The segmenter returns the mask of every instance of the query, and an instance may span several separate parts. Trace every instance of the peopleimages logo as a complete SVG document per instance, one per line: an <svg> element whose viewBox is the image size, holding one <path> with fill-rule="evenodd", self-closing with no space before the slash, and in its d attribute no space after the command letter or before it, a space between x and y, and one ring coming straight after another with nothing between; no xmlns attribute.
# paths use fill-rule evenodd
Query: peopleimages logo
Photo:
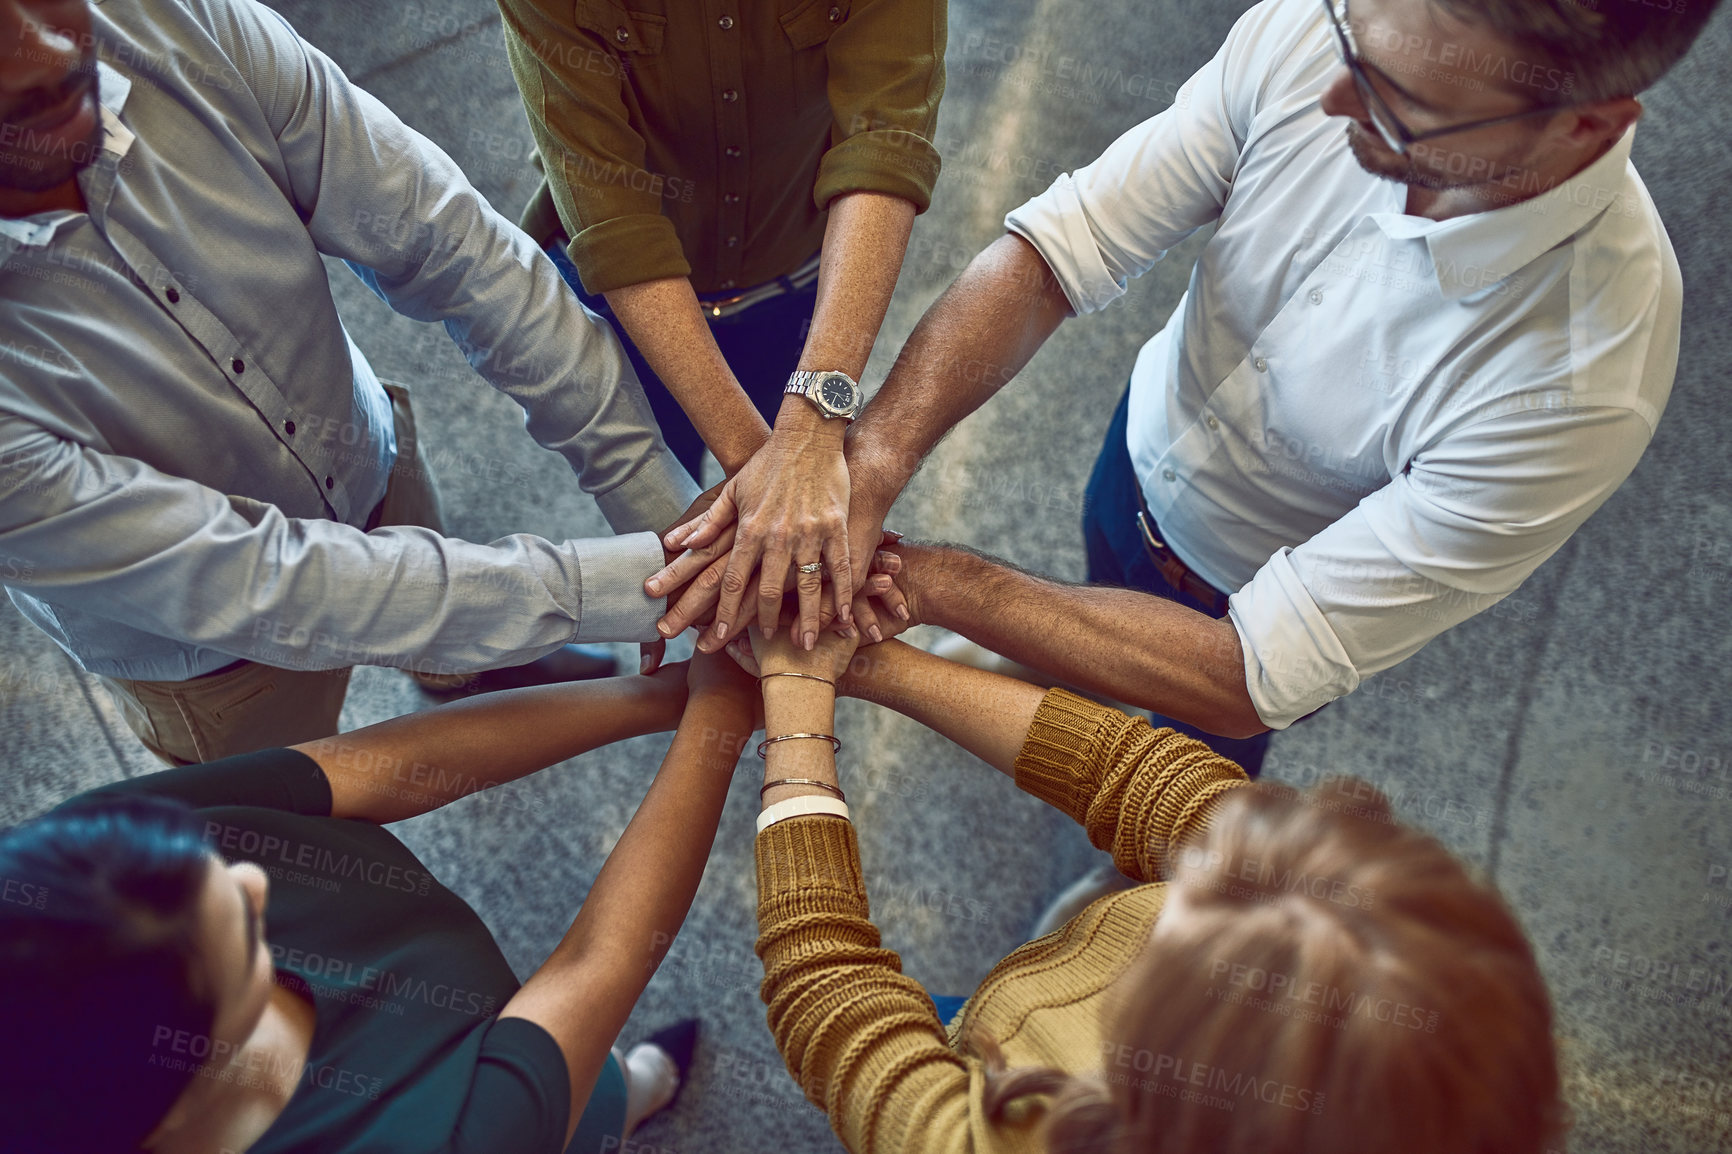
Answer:
<svg viewBox="0 0 1732 1154"><path fill-rule="evenodd" d="M266 866L280 866L309 871L319 876L311 880L329 890L337 879L350 879L392 890L423 896L429 894L432 876L424 871L336 851L328 847L291 840L220 822L208 821L205 826L205 839L229 856L237 855Z"/></svg>

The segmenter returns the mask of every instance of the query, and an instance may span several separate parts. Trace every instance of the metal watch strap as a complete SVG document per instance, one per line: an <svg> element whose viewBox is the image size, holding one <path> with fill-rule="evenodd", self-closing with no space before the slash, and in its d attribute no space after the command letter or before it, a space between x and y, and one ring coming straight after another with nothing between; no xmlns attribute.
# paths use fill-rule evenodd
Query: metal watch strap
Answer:
<svg viewBox="0 0 1732 1154"><path fill-rule="evenodd" d="M826 419L839 418L850 421L857 418L861 404L859 383L839 370L795 370L784 387L784 394L800 395L808 399ZM855 397L853 413L834 413L818 400L815 391L821 380L832 375L842 376L852 384Z"/></svg>

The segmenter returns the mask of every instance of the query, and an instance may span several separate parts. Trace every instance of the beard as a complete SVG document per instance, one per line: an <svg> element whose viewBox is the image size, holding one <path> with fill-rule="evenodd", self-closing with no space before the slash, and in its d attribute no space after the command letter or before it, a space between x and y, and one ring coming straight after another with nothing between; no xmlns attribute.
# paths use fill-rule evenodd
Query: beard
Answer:
<svg viewBox="0 0 1732 1154"><path fill-rule="evenodd" d="M17 122L29 120L42 111L77 95L80 100L95 97L97 85L95 48L91 46L77 71L55 90L45 92L14 111L14 119L0 125L0 164L0 188L29 193L45 191L70 181L100 155L104 134L100 113L96 116L90 132L81 140L28 148L40 131L21 127Z"/></svg>
<svg viewBox="0 0 1732 1154"><path fill-rule="evenodd" d="M1350 149L1357 163L1371 175L1403 185L1437 191L1476 187L1497 181L1508 174L1519 170L1514 166L1485 161L1482 167L1465 166L1472 172L1458 175L1419 165L1411 147L1406 155L1395 153L1374 133L1366 131L1358 122L1350 122L1345 130Z"/></svg>

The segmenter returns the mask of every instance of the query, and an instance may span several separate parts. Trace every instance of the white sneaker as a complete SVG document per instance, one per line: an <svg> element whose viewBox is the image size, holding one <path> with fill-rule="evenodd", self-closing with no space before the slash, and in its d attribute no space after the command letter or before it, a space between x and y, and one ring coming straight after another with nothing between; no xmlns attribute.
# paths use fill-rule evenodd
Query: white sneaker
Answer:
<svg viewBox="0 0 1732 1154"><path fill-rule="evenodd" d="M1062 928L1097 899L1133 887L1136 883L1119 872L1110 859L1084 875L1061 892L1044 910L1030 934L1030 940L1048 935Z"/></svg>

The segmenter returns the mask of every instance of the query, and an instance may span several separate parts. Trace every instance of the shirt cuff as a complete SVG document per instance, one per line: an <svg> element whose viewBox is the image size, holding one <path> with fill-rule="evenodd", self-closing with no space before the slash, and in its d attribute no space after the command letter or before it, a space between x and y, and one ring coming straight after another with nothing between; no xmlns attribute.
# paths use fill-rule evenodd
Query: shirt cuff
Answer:
<svg viewBox="0 0 1732 1154"><path fill-rule="evenodd" d="M659 534L672 527L696 499L700 491L695 482L666 447L648 457L637 471L624 482L604 492L594 494L599 509L616 533L649 532Z"/></svg>
<svg viewBox="0 0 1732 1154"><path fill-rule="evenodd" d="M831 200L844 193L866 191L893 195L914 203L918 214L927 210L942 163L934 144L916 133L898 129L882 129L855 134L829 149L822 158L814 188L814 200L819 211L826 211Z"/></svg>
<svg viewBox="0 0 1732 1154"><path fill-rule="evenodd" d="M1253 579L1229 598L1229 615L1240 637L1244 654L1247 690L1262 722L1279 731L1326 704L1357 689L1362 678L1333 629L1305 587L1290 559L1291 548L1284 548L1274 554Z"/></svg>
<svg viewBox="0 0 1732 1154"><path fill-rule="evenodd" d="M576 634L569 640L576 642L647 642L661 639L654 622L666 611L666 598L652 598L644 592L643 583L665 565L665 555L656 533L644 532L609 538L595 538L571 542L579 567L580 603Z"/></svg>
<svg viewBox="0 0 1732 1154"><path fill-rule="evenodd" d="M1037 249L1059 282L1073 310L1080 315L1100 310L1126 292L1126 282L1113 276L1103 260L1091 230L1072 174L1061 174L1048 189L1005 216L1004 228L1022 237Z"/></svg>
<svg viewBox="0 0 1732 1154"><path fill-rule="evenodd" d="M644 281L676 277L688 277L692 270L684 255L672 221L662 215L639 213L606 219L584 228L571 242L568 253L579 274L586 293L597 295Z"/></svg>

